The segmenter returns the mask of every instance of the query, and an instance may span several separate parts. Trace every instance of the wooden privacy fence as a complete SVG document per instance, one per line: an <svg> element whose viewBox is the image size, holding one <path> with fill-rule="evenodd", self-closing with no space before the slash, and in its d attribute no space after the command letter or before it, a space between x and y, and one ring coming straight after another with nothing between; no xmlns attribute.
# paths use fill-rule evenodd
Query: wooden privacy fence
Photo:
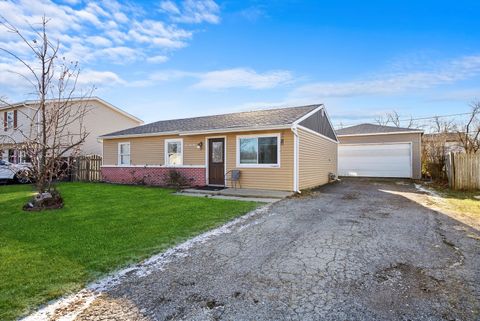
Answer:
<svg viewBox="0 0 480 321"><path fill-rule="evenodd" d="M72 168L72 177L71 175L73 181L101 181L102 177L101 178L101 173L102 157L97 155L93 155L91 156L82 156L75 158Z"/></svg>
<svg viewBox="0 0 480 321"><path fill-rule="evenodd" d="M446 169L450 187L457 190L467 190L480 189L480 154L451 153L450 153L446 163Z"/></svg>

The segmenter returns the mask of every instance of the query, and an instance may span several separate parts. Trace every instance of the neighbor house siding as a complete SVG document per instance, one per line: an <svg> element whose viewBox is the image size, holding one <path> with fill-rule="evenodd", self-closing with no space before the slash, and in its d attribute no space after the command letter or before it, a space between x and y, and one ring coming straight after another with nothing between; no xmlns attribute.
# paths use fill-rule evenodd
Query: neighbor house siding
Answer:
<svg viewBox="0 0 480 321"><path fill-rule="evenodd" d="M329 173L337 174L337 164L338 144L321 136L299 128L298 130L299 146L299 167L298 171L299 175L299 188L302 189L310 188L328 183L329 181Z"/></svg>
<svg viewBox="0 0 480 321"><path fill-rule="evenodd" d="M99 156L102 152L102 144L99 142L98 137L107 133L137 126L141 124L141 121L130 118L118 111L112 109L97 100L86 100L81 102L73 101L71 105L72 111L70 115L78 115L80 108L86 108L87 111L81 123L79 119L73 121L65 127L64 133L71 133L71 137L75 137L82 131L88 133L83 144L80 147L80 155L89 155L94 154ZM0 110L0 121L2 125L2 139L0 139L0 143L21 143L27 140L28 137L36 136L37 127L31 124L37 121L35 114L37 106L33 105L29 105ZM3 127L4 119L4 113L12 110L17 110L17 129L8 129L6 132ZM30 136L30 130L35 131ZM65 156L71 155L67 152ZM51 105L47 105L47 110Z"/></svg>
<svg viewBox="0 0 480 321"><path fill-rule="evenodd" d="M117 111L113 110L101 103L95 100L92 100L87 102L74 102L71 108L76 108L73 106L88 106L88 111L85 115L82 125L85 126L86 131L89 133L81 147L81 153L84 155L92 154L101 155L102 147L98 140L99 136L115 131L121 130L137 126L141 124L141 122L128 117ZM67 128L72 132L77 134L80 130L80 122L76 122Z"/></svg>
<svg viewBox="0 0 480 321"><path fill-rule="evenodd" d="M338 137L340 144L361 144L384 143L399 143L412 142L412 163L413 179L421 179L421 133L413 133L411 134L391 134L375 135L353 136L342 136Z"/></svg>
<svg viewBox="0 0 480 321"><path fill-rule="evenodd" d="M281 190L289 191L293 190L293 137L291 130L278 130L274 131L239 132L233 133L217 133L209 135L177 136L161 136L128 138L108 139L104 139L103 144L103 166L117 165L118 159L118 143L123 142L129 142L131 151L131 164L136 166L147 165L155 165L159 166L164 165L164 143L165 139L182 138L184 149L183 153L184 161L184 165L197 166L205 166L207 138L212 137L226 137L226 162L225 166L227 172L233 169L239 169L241 172L241 177L237 187L246 188ZM237 168L236 159L236 148L237 136L260 134L280 134L283 141L280 145L280 167L270 168ZM197 145L202 142L202 148L198 150ZM226 185L230 185L229 181Z"/></svg>
<svg viewBox="0 0 480 321"><path fill-rule="evenodd" d="M0 111L0 121L1 125L0 138L0 144L19 144L25 142L30 135L30 129L36 130L36 127L31 128L32 120L34 117L35 111L30 108L23 106L19 107L15 107L4 109ZM17 117L17 127L5 130L4 124L5 120L5 113L9 112L16 111Z"/></svg>

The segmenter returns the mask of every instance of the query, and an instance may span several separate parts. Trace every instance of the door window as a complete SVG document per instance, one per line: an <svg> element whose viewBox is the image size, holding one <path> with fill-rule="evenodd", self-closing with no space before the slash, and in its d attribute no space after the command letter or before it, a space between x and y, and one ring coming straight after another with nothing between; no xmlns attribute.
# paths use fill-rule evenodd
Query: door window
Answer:
<svg viewBox="0 0 480 321"><path fill-rule="evenodd" d="M223 142L212 142L212 162L215 163L223 163L223 153L224 155L223 146Z"/></svg>

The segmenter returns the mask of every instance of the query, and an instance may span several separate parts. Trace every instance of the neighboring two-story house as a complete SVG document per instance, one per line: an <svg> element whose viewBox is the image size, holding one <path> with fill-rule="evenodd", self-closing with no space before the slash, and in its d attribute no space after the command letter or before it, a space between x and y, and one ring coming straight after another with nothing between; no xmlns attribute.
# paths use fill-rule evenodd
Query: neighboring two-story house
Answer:
<svg viewBox="0 0 480 321"><path fill-rule="evenodd" d="M83 105L88 106L88 111L83 120L83 124L71 124L73 133L76 127L83 126L89 134L85 141L80 148L81 155L102 155L102 144L98 140L99 136L115 131L131 128L143 124L142 120L120 109L97 97L88 98L73 99L72 109L76 106ZM31 119L35 116L37 101L25 101L5 106L0 108L0 120L3 127L0 131L0 153L1 159L9 161L13 163L23 163L28 161L17 146L26 140L25 136L29 136L30 130L38 130L32 123Z"/></svg>

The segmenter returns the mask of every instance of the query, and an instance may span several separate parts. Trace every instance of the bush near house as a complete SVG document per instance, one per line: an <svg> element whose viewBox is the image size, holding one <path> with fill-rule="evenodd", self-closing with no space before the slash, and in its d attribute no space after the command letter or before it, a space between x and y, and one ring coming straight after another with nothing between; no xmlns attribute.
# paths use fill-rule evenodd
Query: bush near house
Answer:
<svg viewBox="0 0 480 321"><path fill-rule="evenodd" d="M23 185L0 186L0 300L0 320L11 320L30 312L41 304L73 291L81 289L88 282L130 263L137 262L202 232L220 225L255 208L257 203L178 196L172 195L172 190L154 187L115 185L96 183L61 183L59 188L65 201L65 207L58 210L35 212L25 212L20 208L34 193L32 187Z"/></svg>

